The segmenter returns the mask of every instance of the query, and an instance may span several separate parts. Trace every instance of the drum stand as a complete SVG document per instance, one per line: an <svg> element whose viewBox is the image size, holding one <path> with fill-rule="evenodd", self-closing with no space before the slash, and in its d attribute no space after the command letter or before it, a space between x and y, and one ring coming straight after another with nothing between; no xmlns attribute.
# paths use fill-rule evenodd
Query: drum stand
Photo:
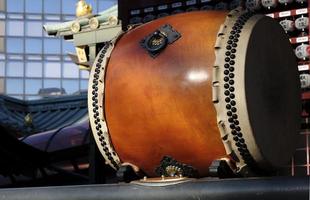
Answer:
<svg viewBox="0 0 310 200"><path fill-rule="evenodd" d="M255 176L254 174L250 173L245 173L243 169L241 171L237 173L230 159L226 158L221 158L223 159L218 159L213 161L209 168L209 176L211 177L224 178L232 178L243 177L247 175L248 176ZM128 183L132 181L140 179L147 176L140 170L139 171L135 170L134 167L129 164L127 165L122 165L117 171L116 175L119 182L124 182ZM171 168L172 164L175 168L180 168L180 163L176 162L173 158L168 157L164 157L160 165L157 169L156 172L159 176L160 177L173 177L165 173L163 173L167 167ZM186 174L180 174L180 177L198 177L193 175ZM248 172L248 170L245 171ZM179 177L179 175L176 176Z"/></svg>
<svg viewBox="0 0 310 200"><path fill-rule="evenodd" d="M224 159L220 159L214 160L209 168L209 176L213 177L224 178L229 178L248 177L256 177L269 175L261 171L262 174L258 174L254 172L247 166L245 166L238 170L237 169L229 158L222 158Z"/></svg>
<svg viewBox="0 0 310 200"><path fill-rule="evenodd" d="M123 163L118 169L116 173L116 175L118 182L123 182L128 183L132 181L141 179L144 177L146 177L146 174L136 166L130 163Z"/></svg>
<svg viewBox="0 0 310 200"><path fill-rule="evenodd" d="M132 181L137 180L141 178L142 178L142 177L138 175L139 174L135 172L132 166L128 165L124 165L122 166L118 169L116 173L117 179L119 182L123 182L128 183Z"/></svg>
<svg viewBox="0 0 310 200"><path fill-rule="evenodd" d="M225 159L216 159L218 160L214 160L209 168L209 174L211 177L226 178L231 178L240 177L232 168L229 163L230 162Z"/></svg>

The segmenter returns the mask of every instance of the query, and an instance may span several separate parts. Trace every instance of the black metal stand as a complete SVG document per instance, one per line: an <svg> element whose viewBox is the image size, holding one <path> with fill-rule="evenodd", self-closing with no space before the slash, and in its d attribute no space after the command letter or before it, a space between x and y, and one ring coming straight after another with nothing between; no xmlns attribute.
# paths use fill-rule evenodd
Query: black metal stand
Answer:
<svg viewBox="0 0 310 200"><path fill-rule="evenodd" d="M105 162L100 153L94 139L91 134L90 139L90 150L89 161L90 165L89 170L89 174L90 184L113 183L117 182L115 173L117 173L109 166L104 164L104 162Z"/></svg>
<svg viewBox="0 0 310 200"><path fill-rule="evenodd" d="M278 200L309 200L309 177L272 177L274 178L228 179L196 179L188 182L164 186L150 186L134 184L133 183L127 184L88 185L80 186L50 187L11 189L0 189L0 200L87 200L156 200L195 200L193 199L207 200L211 199L216 200Z"/></svg>

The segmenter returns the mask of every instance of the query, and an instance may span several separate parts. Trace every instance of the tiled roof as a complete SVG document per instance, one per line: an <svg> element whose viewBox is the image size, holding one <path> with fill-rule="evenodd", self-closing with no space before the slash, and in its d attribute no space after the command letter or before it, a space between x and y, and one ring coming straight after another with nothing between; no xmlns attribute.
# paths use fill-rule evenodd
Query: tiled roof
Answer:
<svg viewBox="0 0 310 200"><path fill-rule="evenodd" d="M70 125L76 122L87 115L87 93L82 93L78 95L55 97L46 98L38 100L24 101L12 98L4 95L0 95L0 125L1 125L12 130L19 135L27 135L59 128Z"/></svg>

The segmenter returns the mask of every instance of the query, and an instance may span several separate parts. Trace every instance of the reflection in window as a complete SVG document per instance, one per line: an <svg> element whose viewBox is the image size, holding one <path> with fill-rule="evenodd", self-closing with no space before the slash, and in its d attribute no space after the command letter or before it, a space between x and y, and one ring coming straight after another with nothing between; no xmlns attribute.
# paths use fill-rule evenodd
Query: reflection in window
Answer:
<svg viewBox="0 0 310 200"><path fill-rule="evenodd" d="M23 100L23 96L21 95L8 95L11 97L17 99Z"/></svg>
<svg viewBox="0 0 310 200"><path fill-rule="evenodd" d="M10 12L23 12L24 10L24 1L22 0L8 0L6 1L7 5L7 11Z"/></svg>
<svg viewBox="0 0 310 200"><path fill-rule="evenodd" d="M61 64L58 62L46 62L44 66L44 75L45 77L56 78L60 78L61 74Z"/></svg>
<svg viewBox="0 0 310 200"><path fill-rule="evenodd" d="M51 39L47 38L49 39L44 39L44 53L49 54L60 54L60 40L58 39Z"/></svg>
<svg viewBox="0 0 310 200"><path fill-rule="evenodd" d="M10 19L23 20L24 16L23 14L8 14L8 18Z"/></svg>
<svg viewBox="0 0 310 200"><path fill-rule="evenodd" d="M0 10L0 19L5 19L6 17L5 13L2 12L2 10ZM0 0L0 2L1 2L1 1ZM1 8L0 7L0 9L1 9Z"/></svg>
<svg viewBox="0 0 310 200"><path fill-rule="evenodd" d="M40 55L28 55L25 57L29 60L42 60L42 56Z"/></svg>
<svg viewBox="0 0 310 200"><path fill-rule="evenodd" d="M63 55L63 60L66 61L72 62L71 58L67 55ZM75 51L74 50L74 52L75 52Z"/></svg>
<svg viewBox="0 0 310 200"><path fill-rule="evenodd" d="M81 90L87 90L88 86L88 80L81 80L80 83Z"/></svg>
<svg viewBox="0 0 310 200"><path fill-rule="evenodd" d="M0 21L0 35L3 36L5 35L5 29L6 31L5 26L5 21Z"/></svg>
<svg viewBox="0 0 310 200"><path fill-rule="evenodd" d="M32 20L42 20L42 15L40 14L27 14L26 17L27 19Z"/></svg>
<svg viewBox="0 0 310 200"><path fill-rule="evenodd" d="M58 15L46 15L43 17L47 20L52 21L59 20L62 18Z"/></svg>
<svg viewBox="0 0 310 200"><path fill-rule="evenodd" d="M60 61L61 57L59 56L45 56L45 60L52 61Z"/></svg>
<svg viewBox="0 0 310 200"><path fill-rule="evenodd" d="M40 96L32 95L34 96L26 96L25 99L28 100L37 100L43 98Z"/></svg>
<svg viewBox="0 0 310 200"><path fill-rule="evenodd" d="M63 77L68 78L79 78L79 69L77 65L73 63L64 63L63 68Z"/></svg>
<svg viewBox="0 0 310 200"><path fill-rule="evenodd" d="M7 76L16 77L23 77L24 75L24 63L22 62L18 62L10 61L9 63L8 61L7 68Z"/></svg>
<svg viewBox="0 0 310 200"><path fill-rule="evenodd" d="M23 60L23 56L21 55L10 55L9 53L8 58L10 60Z"/></svg>
<svg viewBox="0 0 310 200"><path fill-rule="evenodd" d="M23 36L24 34L24 22L22 21L8 21L7 24L7 34L10 36Z"/></svg>
<svg viewBox="0 0 310 200"><path fill-rule="evenodd" d="M7 78L6 83L6 90L8 94L23 94L23 90L24 86L23 79L9 78Z"/></svg>
<svg viewBox="0 0 310 200"><path fill-rule="evenodd" d="M4 39L3 37L0 37L0 51L2 54L5 50L5 47L4 44L5 46Z"/></svg>
<svg viewBox="0 0 310 200"><path fill-rule="evenodd" d="M69 15L71 16L65 16L62 18L66 21L71 21L76 19L77 18L73 15Z"/></svg>
<svg viewBox="0 0 310 200"><path fill-rule="evenodd" d="M26 65L26 77L42 77L42 63L40 62L27 62Z"/></svg>
<svg viewBox="0 0 310 200"><path fill-rule="evenodd" d="M1 77L5 76L5 62L1 61L0 64L0 76L3 76Z"/></svg>
<svg viewBox="0 0 310 200"><path fill-rule="evenodd" d="M44 12L46 13L50 13L55 14L60 13L60 0L44 0ZM66 1L68 0L63 0Z"/></svg>
<svg viewBox="0 0 310 200"><path fill-rule="evenodd" d="M60 88L61 86L60 80L54 80L44 79L44 88Z"/></svg>
<svg viewBox="0 0 310 200"><path fill-rule="evenodd" d="M26 22L26 35L29 36L42 36L42 26L43 26L42 22L30 21L28 22Z"/></svg>
<svg viewBox="0 0 310 200"><path fill-rule="evenodd" d="M7 38L7 44L6 46L7 52L12 53L23 53L24 45L23 39L17 38Z"/></svg>
<svg viewBox="0 0 310 200"><path fill-rule="evenodd" d="M87 0L86 2L92 6L92 9L93 13L97 13L97 0Z"/></svg>
<svg viewBox="0 0 310 200"><path fill-rule="evenodd" d="M40 39L26 39L26 53L35 54L41 54L42 52L42 40Z"/></svg>
<svg viewBox="0 0 310 200"><path fill-rule="evenodd" d="M25 93L28 94L38 94L39 91L42 87L42 80L34 79L26 79L25 82Z"/></svg>
<svg viewBox="0 0 310 200"><path fill-rule="evenodd" d="M62 12L65 14L75 14L75 10L77 1L75 0L63 0L62 3Z"/></svg>
<svg viewBox="0 0 310 200"><path fill-rule="evenodd" d="M0 78L0 94L2 94L6 91L4 89L5 83L5 79L4 78Z"/></svg>
<svg viewBox="0 0 310 200"><path fill-rule="evenodd" d="M115 0L107 0L103 1L99 1L99 2L98 12L101 12L111 7L112 6L117 4L117 1Z"/></svg>
<svg viewBox="0 0 310 200"><path fill-rule="evenodd" d="M29 13L42 13L42 0L25 0L26 8L26 12Z"/></svg>
<svg viewBox="0 0 310 200"><path fill-rule="evenodd" d="M79 84L78 80L63 80L63 87L65 90L67 94L71 94L75 92L79 91Z"/></svg>
<svg viewBox="0 0 310 200"><path fill-rule="evenodd" d="M81 78L83 78L88 79L89 77L89 71L83 70L79 71L81 72Z"/></svg>

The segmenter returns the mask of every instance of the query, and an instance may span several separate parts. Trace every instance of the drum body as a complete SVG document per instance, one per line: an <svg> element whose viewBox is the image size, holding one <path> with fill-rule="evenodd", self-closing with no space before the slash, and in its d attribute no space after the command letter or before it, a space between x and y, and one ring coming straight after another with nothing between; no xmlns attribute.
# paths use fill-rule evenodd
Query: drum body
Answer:
<svg viewBox="0 0 310 200"><path fill-rule="evenodd" d="M181 163L198 171L199 176L207 176L209 167L213 160L230 155L240 169L247 165L264 169L281 165L288 161L294 148L294 138L298 129L299 103L299 83L296 64L288 41L280 26L267 17L242 14L238 11L228 15L224 12L215 12L209 11L180 14L159 19L136 28L123 35L115 44L107 45L98 56L91 73L89 96L89 104L92 129L99 148L106 160L112 167L117 168L123 163L129 163L137 167L149 176L156 176L155 171L164 157L169 156ZM161 33L163 27L167 27L179 34L174 41L170 43L168 33ZM168 42L153 54L150 49L164 41ZM272 51L278 51L281 47L283 52L270 55ZM276 36L269 37L268 31L274 31ZM266 77L255 78L255 74ZM159 33L161 37L153 36ZM262 45L266 45L265 52ZM276 45L270 44L271 40Z"/></svg>

